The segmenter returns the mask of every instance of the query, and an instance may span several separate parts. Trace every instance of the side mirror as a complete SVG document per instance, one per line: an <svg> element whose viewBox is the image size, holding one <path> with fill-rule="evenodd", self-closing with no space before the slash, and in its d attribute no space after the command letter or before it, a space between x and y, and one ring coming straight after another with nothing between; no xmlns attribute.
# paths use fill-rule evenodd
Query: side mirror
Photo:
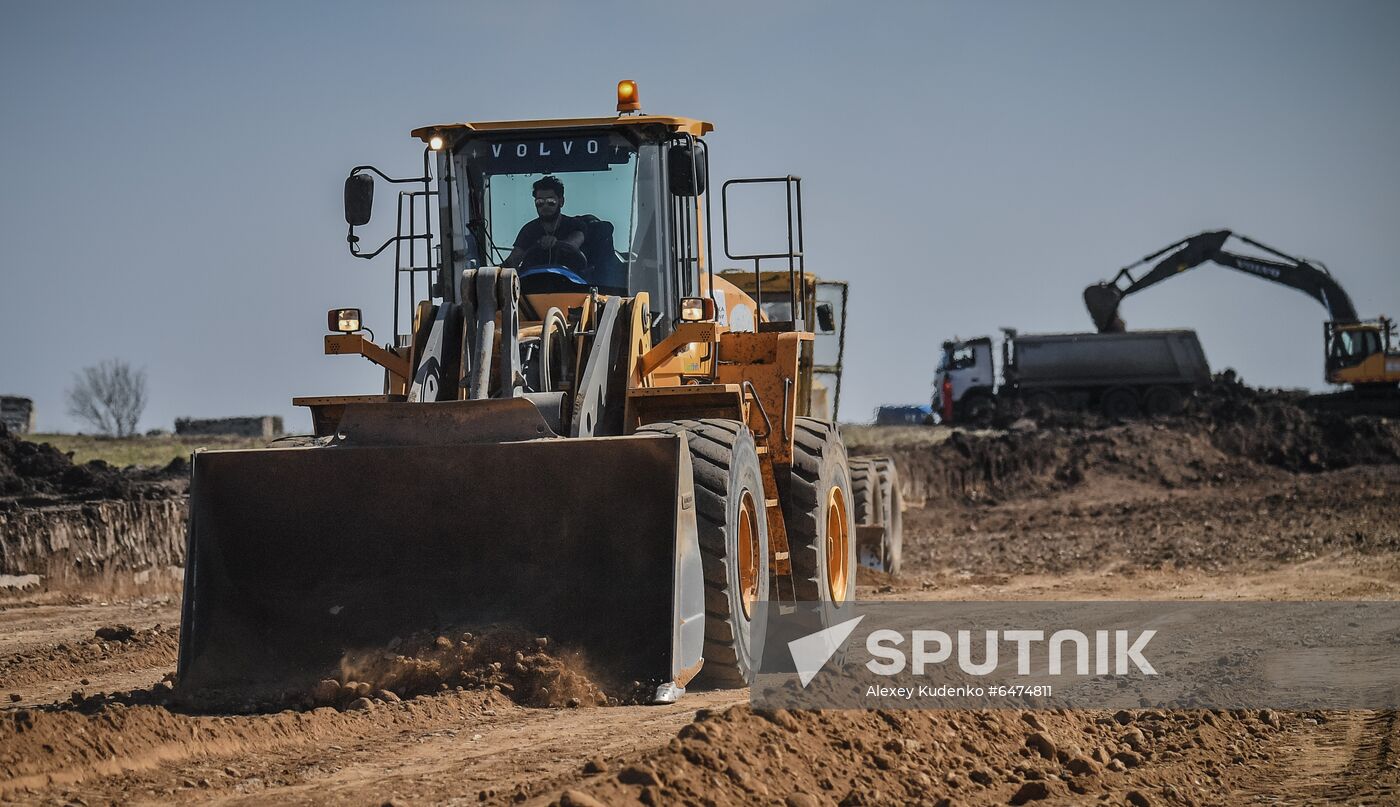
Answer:
<svg viewBox="0 0 1400 807"><path fill-rule="evenodd" d="M370 220L373 202L374 186L373 177L368 174L353 174L346 179L344 187L344 197L345 219L348 225L352 227L365 225Z"/></svg>
<svg viewBox="0 0 1400 807"><path fill-rule="evenodd" d="M705 192L706 177L708 173L706 152L702 149L694 149L689 145L677 144L670 147L667 154L668 176L671 193L676 196L686 197L697 196Z"/></svg>
<svg viewBox="0 0 1400 807"><path fill-rule="evenodd" d="M818 332L824 334L836 333L836 325L834 311L831 303L827 302L821 302L816 307L816 315Z"/></svg>

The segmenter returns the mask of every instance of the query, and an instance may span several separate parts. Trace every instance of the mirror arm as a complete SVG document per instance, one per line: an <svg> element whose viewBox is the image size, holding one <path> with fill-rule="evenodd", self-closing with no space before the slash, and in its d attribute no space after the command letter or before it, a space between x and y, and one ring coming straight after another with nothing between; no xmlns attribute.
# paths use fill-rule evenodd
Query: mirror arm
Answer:
<svg viewBox="0 0 1400 807"><path fill-rule="evenodd" d="M387 182L393 184L422 184L426 187L431 184L430 157L431 149L425 149L423 156L423 173L422 177L406 178L392 178L373 165L359 165L351 169L349 176L353 177L363 172L372 172ZM419 239L430 240L430 235L395 236L387 240L372 252L363 253L359 245L360 239L354 233L354 225L350 225L347 240L351 254L356 257L368 259L373 258L398 241Z"/></svg>
<svg viewBox="0 0 1400 807"><path fill-rule="evenodd" d="M421 240L429 240L432 236L425 234L395 236L388 239L372 252L364 253L360 250L358 237L353 235L353 227L351 227L351 233L347 238L350 245L351 254L356 257L368 259L374 258L392 244L400 241Z"/></svg>

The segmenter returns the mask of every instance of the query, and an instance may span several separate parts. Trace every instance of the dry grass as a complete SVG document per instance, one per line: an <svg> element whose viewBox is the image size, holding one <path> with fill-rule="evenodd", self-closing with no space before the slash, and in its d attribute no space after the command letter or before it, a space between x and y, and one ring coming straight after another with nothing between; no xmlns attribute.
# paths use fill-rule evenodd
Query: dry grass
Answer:
<svg viewBox="0 0 1400 807"><path fill-rule="evenodd" d="M227 436L183 436L171 435L122 438L77 434L29 434L24 439L37 443L46 443L65 453L71 452L74 462L79 463L100 459L116 467L141 466L164 466L177 457L188 458L197 447L228 449L264 447L268 441L262 438Z"/></svg>
<svg viewBox="0 0 1400 807"><path fill-rule="evenodd" d="M859 446L866 449L896 446L904 448L936 445L948 439L953 429L941 426L879 426L860 424L841 424L840 429L845 442L851 446Z"/></svg>

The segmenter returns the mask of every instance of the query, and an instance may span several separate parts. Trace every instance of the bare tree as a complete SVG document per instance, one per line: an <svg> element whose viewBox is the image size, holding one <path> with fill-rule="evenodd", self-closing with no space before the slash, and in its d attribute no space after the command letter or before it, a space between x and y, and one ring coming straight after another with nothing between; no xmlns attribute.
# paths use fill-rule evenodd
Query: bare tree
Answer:
<svg viewBox="0 0 1400 807"><path fill-rule="evenodd" d="M122 437L133 436L146 403L146 375L144 370L134 370L122 359L109 359L93 367L87 367L74 376L74 386L67 391L68 413L76 418L89 424L104 434Z"/></svg>

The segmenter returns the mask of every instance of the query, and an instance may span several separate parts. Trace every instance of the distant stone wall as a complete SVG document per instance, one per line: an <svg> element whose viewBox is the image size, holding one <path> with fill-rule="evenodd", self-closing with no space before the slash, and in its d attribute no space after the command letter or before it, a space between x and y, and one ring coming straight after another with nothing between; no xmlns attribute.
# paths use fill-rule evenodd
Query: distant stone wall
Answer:
<svg viewBox="0 0 1400 807"><path fill-rule="evenodd" d="M277 437L283 434L283 422L281 416L262 416L260 417L239 417L210 419L180 418L175 421L175 432L179 435L230 435L269 438Z"/></svg>
<svg viewBox="0 0 1400 807"><path fill-rule="evenodd" d="M24 397L14 396L0 396L0 421L11 433L26 434L34 431L35 414L32 400Z"/></svg>

